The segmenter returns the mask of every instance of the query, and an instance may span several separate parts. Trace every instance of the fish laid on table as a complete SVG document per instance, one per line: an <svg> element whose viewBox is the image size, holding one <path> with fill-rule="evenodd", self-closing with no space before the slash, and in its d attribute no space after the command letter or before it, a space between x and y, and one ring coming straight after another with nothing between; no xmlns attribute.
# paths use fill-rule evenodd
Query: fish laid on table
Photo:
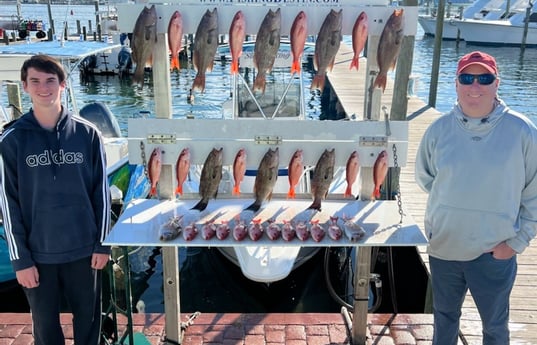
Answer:
<svg viewBox="0 0 537 345"><path fill-rule="evenodd" d="M254 184L254 189L255 201L245 209L247 210L258 211L264 201L271 198L273 189L278 176L279 156L279 149L277 148L273 150L269 148L262 159L258 168Z"/></svg>
<svg viewBox="0 0 537 345"><path fill-rule="evenodd" d="M317 89L322 91L324 88L326 73L328 69L332 70L337 52L338 52L342 38L341 29L342 31L342 9L338 12L331 10L323 22L317 37L315 47L314 62L314 66L317 72L312 81L311 90Z"/></svg>
<svg viewBox="0 0 537 345"><path fill-rule="evenodd" d="M143 88L145 66L148 64L152 64L153 51L157 40L157 15L155 5L152 5L150 8L144 7L137 19L132 34L131 46L132 54L132 59L136 66L133 77L133 82L140 84Z"/></svg>
<svg viewBox="0 0 537 345"><path fill-rule="evenodd" d="M231 65L230 70L232 75L239 73L239 59L242 54L243 44L245 39L246 31L246 27L245 18L241 10L237 11L232 20L229 31L229 43L231 55Z"/></svg>
<svg viewBox="0 0 537 345"><path fill-rule="evenodd" d="M359 69L359 60L360 54L363 50L365 46L368 36L368 18L366 12L361 12L356 21L353 28L352 35L352 44L354 53L353 58L351 62L350 69L354 68Z"/></svg>
<svg viewBox="0 0 537 345"><path fill-rule="evenodd" d="M251 222L250 226L248 228L248 234L251 240L253 241L257 241L263 236L264 230L263 226L261 223L261 219L253 219Z"/></svg>
<svg viewBox="0 0 537 345"><path fill-rule="evenodd" d="M303 150L299 149L295 151L292 157L288 167L289 190L287 194L287 198L295 198L296 194L295 189L302 175L304 170L303 159Z"/></svg>
<svg viewBox="0 0 537 345"><path fill-rule="evenodd" d="M184 148L181 152L177 160L176 165L176 179L177 181L176 194L183 195L183 184L187 179L190 167L190 152L189 148Z"/></svg>
<svg viewBox="0 0 537 345"><path fill-rule="evenodd" d="M310 232L307 225L305 221L298 221L295 227L295 231L296 235L297 238L302 241L306 241L309 237L310 236Z"/></svg>
<svg viewBox="0 0 537 345"><path fill-rule="evenodd" d="M330 223L328 226L328 233L329 237L333 240L338 240L342 237L343 233L343 231L337 223L338 223L338 221L339 217L335 216L330 216Z"/></svg>
<svg viewBox="0 0 537 345"><path fill-rule="evenodd" d="M290 241L295 238L296 234L292 221L287 220L283 220L283 223L281 233L282 238L286 241Z"/></svg>
<svg viewBox="0 0 537 345"><path fill-rule="evenodd" d="M201 233L203 235L201 235L204 240L209 240L216 236L217 228L216 223L215 225L213 221L208 221L202 226Z"/></svg>
<svg viewBox="0 0 537 345"><path fill-rule="evenodd" d="M344 222L343 226L344 232L348 239L352 242L356 242L360 240L364 237L366 233L364 229L359 225L354 222L350 219L345 219Z"/></svg>
<svg viewBox="0 0 537 345"><path fill-rule="evenodd" d="M344 193L344 197L353 197L352 192L352 187L357 177L359 169L359 159L357 151L353 151L350 156L347 162L346 167L346 181L347 185L346 189Z"/></svg>
<svg viewBox="0 0 537 345"><path fill-rule="evenodd" d="M324 238L326 233L323 227L319 224L319 220L318 219L316 220L312 220L311 223L310 233L312 238L315 242L320 242Z"/></svg>
<svg viewBox="0 0 537 345"><path fill-rule="evenodd" d="M254 82L253 89L254 92L258 91L265 92L266 82L266 74L270 72L273 66L279 49L280 43L281 17L280 7L275 11L269 10L264 19L258 31L254 48L253 62L257 72Z"/></svg>
<svg viewBox="0 0 537 345"><path fill-rule="evenodd" d="M235 219L235 226L234 226L232 231L233 237L236 241L241 241L245 239L248 234L248 229L243 219L242 221L238 216Z"/></svg>
<svg viewBox="0 0 537 345"><path fill-rule="evenodd" d="M184 240L189 241L191 241L197 236L198 230L196 226L195 222L192 222L184 228L183 232L183 236Z"/></svg>
<svg viewBox="0 0 537 345"><path fill-rule="evenodd" d="M377 53L377 63L379 67L379 72L374 83L374 87L382 88L383 93L386 87L388 70L395 68L396 62L400 52L404 36L404 22L403 9L396 9L391 15L384 28L380 37Z"/></svg>
<svg viewBox="0 0 537 345"><path fill-rule="evenodd" d="M183 35L183 23L182 16L180 12L176 10L172 15L169 22L168 27L168 44L171 54L170 70L178 69L176 70L180 70L179 57L179 53L182 47Z"/></svg>
<svg viewBox="0 0 537 345"><path fill-rule="evenodd" d="M202 212L206 208L210 199L217 197L218 188L222 177L222 168L223 148L217 149L213 148L207 157L202 168L199 185L199 193L202 198L192 209L196 209Z"/></svg>
<svg viewBox="0 0 537 345"><path fill-rule="evenodd" d="M237 153L235 157L233 165L233 169L234 185L232 193L234 195L240 195L240 185L244 178L246 170L246 153L245 149L241 148Z"/></svg>
<svg viewBox="0 0 537 345"><path fill-rule="evenodd" d="M162 241L170 241L178 237L181 232L182 228L182 220L183 216L176 216L170 218L167 222L162 225L159 232L159 239Z"/></svg>
<svg viewBox="0 0 537 345"><path fill-rule="evenodd" d="M217 8L214 8L212 12L207 10L200 21L194 39L194 48L192 58L193 64L197 72L192 87L192 91L200 90L202 93L205 89L206 71L212 71L214 63L214 59L218 44L218 15Z"/></svg>
<svg viewBox="0 0 537 345"><path fill-rule="evenodd" d="M302 11L300 11L294 20L291 28L290 35L290 39L291 51L293 59L291 69L291 74L300 73L301 69L301 60L304 49L307 36L307 18L306 14Z"/></svg>
<svg viewBox="0 0 537 345"><path fill-rule="evenodd" d="M313 177L311 183L311 189L314 201L307 209L313 209L321 211L321 200L325 198L328 194L328 190L333 179L334 174L335 156L335 149L329 150L325 149L325 150L319 159L314 169L313 173Z"/></svg>
<svg viewBox="0 0 537 345"><path fill-rule="evenodd" d="M282 233L280 226L276 223L274 219L269 219L268 222L269 223L266 230L267 235L270 240L277 240L281 235L281 231Z"/></svg>
<svg viewBox="0 0 537 345"><path fill-rule="evenodd" d="M223 240L227 238L231 232L231 230L227 220L223 220L217 227L216 232L216 236L219 240Z"/></svg>
<svg viewBox="0 0 537 345"><path fill-rule="evenodd" d="M155 147L152 152L148 164L148 177L150 181L151 187L149 195L151 197L157 195L157 185L158 185L162 169L162 151L160 147Z"/></svg>
<svg viewBox="0 0 537 345"><path fill-rule="evenodd" d="M388 169L388 155L386 150L382 150L384 151L380 152L374 164L373 170L374 186L374 190L370 199L374 200L380 198L381 194L380 193L380 188L384 181L386 177Z"/></svg>

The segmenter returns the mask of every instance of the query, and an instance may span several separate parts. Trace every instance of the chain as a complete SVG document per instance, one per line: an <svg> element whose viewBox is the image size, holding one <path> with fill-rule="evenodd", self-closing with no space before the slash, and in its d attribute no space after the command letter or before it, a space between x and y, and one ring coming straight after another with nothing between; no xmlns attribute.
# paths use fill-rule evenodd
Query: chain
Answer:
<svg viewBox="0 0 537 345"><path fill-rule="evenodd" d="M144 173L147 178L149 178L148 173L147 167L147 163L145 149L145 145L143 141L140 141L140 146L141 154L142 164L144 168Z"/></svg>
<svg viewBox="0 0 537 345"><path fill-rule="evenodd" d="M398 211L400 215L400 223L402 223L404 214L403 212L401 196L400 187L400 177L399 175L398 181L396 197L397 199ZM399 168L398 163L397 149L395 144L393 144L392 149L393 152L394 168ZM400 176L400 170L398 170L399 174Z"/></svg>

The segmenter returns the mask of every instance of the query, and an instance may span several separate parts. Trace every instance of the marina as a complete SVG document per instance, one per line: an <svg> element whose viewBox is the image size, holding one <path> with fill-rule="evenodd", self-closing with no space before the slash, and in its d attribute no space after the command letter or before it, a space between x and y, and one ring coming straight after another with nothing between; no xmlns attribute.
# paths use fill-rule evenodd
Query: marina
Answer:
<svg viewBox="0 0 537 345"><path fill-rule="evenodd" d="M218 339L225 341L225 329L229 330L232 324L239 322L249 325L256 324L261 330L252 326L255 331L242 331L235 339L243 339L244 343L251 344L254 338L246 338L246 335L263 335L266 343L270 342L266 334L268 330L275 329L288 335L286 326L295 324L299 327L304 327L311 319L304 315L291 316L275 315L273 320L269 315L253 316L230 315L226 317L215 314L202 314L206 319L201 318L193 324L201 327L186 328L185 343L218 343ZM409 97L408 108L404 115L409 121L408 151L405 165L401 170L401 192L403 203L417 224L421 228L425 196L416 189L413 179L413 159L418 141L427 124L441 113L428 107L420 100L414 97ZM330 84L345 113L350 116L363 113L366 106L361 100L365 98L348 91L355 89L354 85L366 85L365 73L350 75L348 71L348 64L351 53L350 47L342 47L338 55L335 68L329 75ZM397 329L404 327L411 329L423 327L430 330L432 324L430 315L420 316L407 316L400 314L396 317L370 315L367 320L370 337L376 341L389 338L396 344L406 343L402 335L398 341L393 335L397 333ZM520 343L532 343L536 340L530 335L535 333L531 323L526 323L531 317L532 310L520 310L513 304L514 333L513 340L520 339ZM336 314L319 322L318 335L312 331L309 336L319 336L318 341L326 343L327 332L330 337L330 324L340 331L333 334L335 340L328 338L331 343L347 343L349 338L343 338L345 322L340 314ZM162 337L162 316L147 314L143 321L137 321L136 326L144 329L144 335L158 337L152 339L152 344L158 344ZM470 303L465 312L463 334L468 339L479 339L479 332L476 328L475 310ZM392 108L390 100L393 95L393 84L389 85L382 97L384 101L380 103ZM290 340L302 340L312 344L316 341L312 339L308 340L307 326L302 335L295 335L301 339L283 338ZM411 331L402 332L413 337L415 341L430 341L426 335L419 337ZM209 329L221 329L215 334L210 333ZM521 266L524 267L523 257L528 253L521 255ZM360 64L365 67L367 60L363 59ZM404 326L397 320L405 320ZM215 319L223 320L220 325ZM427 256L423 255L425 265ZM155 327L154 332L147 329ZM422 254L424 248L418 248ZM376 331L377 327L381 328L380 332ZM363 79L356 80L358 75Z"/></svg>

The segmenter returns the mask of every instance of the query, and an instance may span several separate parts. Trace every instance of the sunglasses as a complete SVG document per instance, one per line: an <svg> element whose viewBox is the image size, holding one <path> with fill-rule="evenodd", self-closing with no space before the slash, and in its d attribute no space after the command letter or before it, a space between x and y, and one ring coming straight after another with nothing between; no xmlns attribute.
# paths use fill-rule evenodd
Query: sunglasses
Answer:
<svg viewBox="0 0 537 345"><path fill-rule="evenodd" d="M496 79L496 76L493 74L487 73L489 74L478 74L480 75L468 74L464 73L459 75L458 76L458 80L460 84L465 85L469 85L473 84L474 80L477 80L478 84L483 85L489 85L493 83Z"/></svg>

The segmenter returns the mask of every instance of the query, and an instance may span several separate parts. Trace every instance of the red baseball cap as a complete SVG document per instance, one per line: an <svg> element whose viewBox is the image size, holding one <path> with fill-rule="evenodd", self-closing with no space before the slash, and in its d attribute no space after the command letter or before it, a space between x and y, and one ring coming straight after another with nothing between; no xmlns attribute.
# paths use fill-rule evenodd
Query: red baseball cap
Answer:
<svg viewBox="0 0 537 345"><path fill-rule="evenodd" d="M476 65L474 64L480 65L484 67L493 74L498 75L498 70L497 65L495 59L490 55L479 51L475 51L465 55L459 60L457 70L457 75L461 73L462 70L471 65Z"/></svg>

